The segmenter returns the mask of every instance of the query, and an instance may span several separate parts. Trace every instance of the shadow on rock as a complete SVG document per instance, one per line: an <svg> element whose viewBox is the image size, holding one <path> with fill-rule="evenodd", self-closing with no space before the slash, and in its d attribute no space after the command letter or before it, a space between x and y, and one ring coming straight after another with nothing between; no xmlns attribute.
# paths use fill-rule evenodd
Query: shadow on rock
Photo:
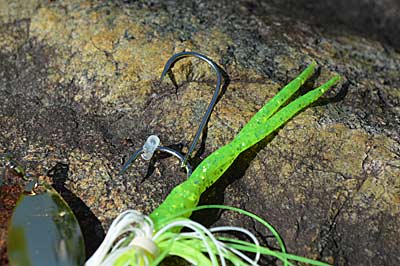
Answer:
<svg viewBox="0 0 400 266"><path fill-rule="evenodd" d="M68 176L69 166L66 164L58 163L48 172L48 176L52 178L54 183L53 184L54 189L61 195L68 204L76 216L82 231L85 242L86 256L89 257L94 253L103 240L105 236L105 234L100 222L97 218L91 211L89 207L79 198L73 193L64 186L64 184Z"/></svg>
<svg viewBox="0 0 400 266"><path fill-rule="evenodd" d="M200 201L198 205L223 204L224 202L224 196L226 188L237 180L241 179L245 174L245 173L253 159L257 156L258 152L264 148L275 137L275 133L268 136L257 144L244 152L238 156L232 164L220 178L209 188L202 194ZM191 218L201 223L206 226L210 226L218 220L220 215L220 211L216 209L209 210L205 210L199 211L194 213Z"/></svg>
<svg viewBox="0 0 400 266"><path fill-rule="evenodd" d="M224 192L227 186L240 179L243 177L252 160L255 158L259 151L266 147L271 140L275 137L276 133L280 128L284 127L288 121L281 125L276 131L265 138L255 145L239 155L223 175L208 189L203 194L198 205L223 204L224 200ZM220 212L219 210L203 210L193 214L192 218L207 226L210 226L218 220ZM325 105L341 101L348 93L349 82L345 82L336 94L330 97L318 99L313 105ZM289 99L289 102L315 88L315 82L320 74L320 69L318 69L309 80L300 88L298 92ZM200 158L198 158L196 153L194 160L198 161L193 165L197 166L200 162ZM204 134L206 135L206 129Z"/></svg>
<svg viewBox="0 0 400 266"><path fill-rule="evenodd" d="M400 17L395 15L400 11L400 2L395 0L380 1L366 0L361 1L357 0L337 0L333 1L299 0L274 1L278 11L288 16L297 18L321 27L332 32L338 32L349 31L355 34L360 34L368 38L373 38L378 40L393 47L397 50L400 50L400 38L398 34L398 26L400 21Z"/></svg>

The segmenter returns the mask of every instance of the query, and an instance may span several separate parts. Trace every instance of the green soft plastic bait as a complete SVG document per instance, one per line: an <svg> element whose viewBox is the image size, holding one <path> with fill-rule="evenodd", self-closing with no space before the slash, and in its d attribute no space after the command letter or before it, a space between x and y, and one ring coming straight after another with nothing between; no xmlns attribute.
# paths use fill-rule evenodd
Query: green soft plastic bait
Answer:
<svg viewBox="0 0 400 266"><path fill-rule="evenodd" d="M273 226L254 214L233 207L216 205L208 206L197 206L202 193L218 180L240 154L270 135L299 112L314 102L341 79L337 75L319 87L285 105L288 101L313 73L316 66L315 62L311 63L302 73L287 85L259 111L253 117L230 143L218 149L201 162L193 172L187 161L218 97L221 78L218 66L205 56L194 52L183 52L175 55L168 61L162 75L164 76L177 59L189 56L194 56L203 60L210 64L217 74L217 89L187 155L183 156L170 148L159 146L160 140L155 136L151 136L143 148L134 153L123 168L122 173L140 155L148 161L157 150L170 153L180 159L188 174L188 179L173 189L164 201L148 217L134 210L128 210L119 215L112 223L103 242L93 255L85 263L85 254L82 234L77 221L71 210L59 194L49 185L32 182L21 196L13 213L9 228L8 249L10 266L134 266L158 265L168 256L177 256L194 265L216 266L237 265L260 265L260 257L264 255L271 256L282 262L284 266L293 265L292 261L311 265L324 266L328 264L287 253L283 241ZM274 250L261 246L254 234L244 228L232 226L221 226L208 229L202 225L189 219L193 211L208 208L216 208L238 212L251 218L260 223L273 234L281 250ZM250 242L226 236L227 232L243 233ZM15 168L14 171L23 173L23 169Z"/></svg>
<svg viewBox="0 0 400 266"><path fill-rule="evenodd" d="M319 87L309 92L286 105L287 102L313 73L316 66L314 61L297 77L286 86L260 110L255 115L231 142L215 151L199 164L193 172L186 162L188 155L184 157L178 152L169 150L162 146L158 146L160 142L157 136L150 136L143 148L136 151L122 168L122 173L141 153L144 160L149 160L155 151L167 152L179 158L186 169L188 174L188 179L174 188L163 202L148 217L134 210L128 210L119 215L111 225L105 239L99 248L87 262L84 266L137 266L158 265L168 256L177 256L193 265L217 266L234 265L260 265L260 259L261 255L271 256L282 262L284 266L293 265L292 261L312 265L324 266L328 264L287 253L282 239L272 225L256 215L233 207L216 205L204 206L197 206L202 193L218 180L240 154L271 134L302 110L322 96L326 91L340 80L339 76L334 77ZM189 219L192 212L198 210L208 208L216 208L239 212L257 221L273 234L281 250L277 251L260 245L254 234L244 228L232 226L221 226L208 229L202 225ZM185 56L194 56L203 60L210 64L217 73L218 78L216 92L219 88L220 78L218 69L212 61L202 55L192 52L185 52L174 55L167 63L163 75L177 58L181 58ZM244 234L250 242L235 238L223 236L228 232L234 232L238 234ZM212 101L205 115L206 119L213 106ZM194 144L199 134L196 134ZM249 253L254 255L252 258Z"/></svg>
<svg viewBox="0 0 400 266"><path fill-rule="evenodd" d="M233 162L241 153L268 136L303 109L321 97L326 91L340 80L339 76L334 77L319 87L300 97L283 108L277 111L304 83L313 73L315 68L316 64L312 63L296 78L286 86L260 110L253 117L243 128L234 139L232 142L220 148L207 157L194 171L188 180L173 189L166 199L150 216L153 220L157 229L159 219L165 219L174 214L183 210L193 208L197 205L201 195L204 191L217 181ZM184 217L189 217L191 213L187 212Z"/></svg>

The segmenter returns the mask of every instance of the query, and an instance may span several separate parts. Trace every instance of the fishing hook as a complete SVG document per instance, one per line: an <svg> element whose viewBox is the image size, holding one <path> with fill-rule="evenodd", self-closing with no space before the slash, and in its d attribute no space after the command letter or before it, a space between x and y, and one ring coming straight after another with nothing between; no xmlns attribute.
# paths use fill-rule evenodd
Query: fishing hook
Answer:
<svg viewBox="0 0 400 266"><path fill-rule="evenodd" d="M135 151L133 154L124 165L119 173L119 174L123 174L127 169L136 159L140 154L146 160L150 160L153 154L157 150L169 153L181 160L181 166L185 168L187 173L187 178L192 174L192 169L188 161L189 158L196 146L203 130L217 101L219 95L221 90L221 84L222 76L218 66L209 58L201 54L194 52L182 52L174 55L169 59L165 65L160 78L160 83L165 76L172 67L174 63L186 57L195 57L204 61L210 65L215 72L217 76L217 83L211 100L199 126L196 133L194 138L186 155L184 156L179 152L170 148L162 146L159 146L159 141L158 136L150 136L143 147ZM153 145L150 153L146 153L146 144L148 148ZM158 139L158 144L156 138Z"/></svg>

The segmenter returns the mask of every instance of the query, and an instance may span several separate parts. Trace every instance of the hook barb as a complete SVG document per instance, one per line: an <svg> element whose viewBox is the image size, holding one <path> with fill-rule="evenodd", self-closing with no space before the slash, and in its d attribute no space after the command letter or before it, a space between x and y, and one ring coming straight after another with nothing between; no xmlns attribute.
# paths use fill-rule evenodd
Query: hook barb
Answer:
<svg viewBox="0 0 400 266"><path fill-rule="evenodd" d="M218 66L209 58L201 54L194 52L182 52L174 55L168 60L165 66L161 75L160 82L161 82L172 66L176 62L181 59L185 57L195 57L200 59L208 63L215 72L217 76L217 82L215 90L210 103L209 104L205 114L203 117L199 127L194 138L190 147L182 162L182 167L185 167L189 158L191 154L195 148L202 132L206 124L215 105L219 95L220 91L222 76Z"/></svg>
<svg viewBox="0 0 400 266"><path fill-rule="evenodd" d="M190 147L186 155L184 156L179 152L167 147L159 146L159 139L156 146L152 145L150 154L146 145L142 148L138 149L127 161L117 175L122 175L137 158L140 155L145 155L145 159L151 159L153 153L157 150L168 153L178 158L181 162L181 166L185 168L187 173L187 177L191 177L192 169L188 161L189 158L197 144L201 134L206 124L215 105L221 90L221 84L222 76L219 68L212 60L205 56L201 54L194 52L182 52L174 55L169 59L165 65L160 78L160 84L168 72L172 67L174 63L183 58L188 57L195 57L204 61L210 65L215 72L217 76L217 82L214 93L194 138Z"/></svg>

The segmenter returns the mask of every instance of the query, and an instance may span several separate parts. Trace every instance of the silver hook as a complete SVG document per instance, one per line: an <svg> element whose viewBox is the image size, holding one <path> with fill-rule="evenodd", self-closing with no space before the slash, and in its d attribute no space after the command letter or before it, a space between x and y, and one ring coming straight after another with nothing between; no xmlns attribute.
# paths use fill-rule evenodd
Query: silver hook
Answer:
<svg viewBox="0 0 400 266"><path fill-rule="evenodd" d="M144 146L136 151L128 160L124 165L119 173L119 174L123 174L127 169L132 162L141 154L145 160L150 160L155 151L157 150L169 153L181 160L182 164L181 165L186 168L188 178L191 175L192 169L189 163L187 162L190 156L197 144L201 134L214 107L218 98L220 91L222 76L217 65L211 60L207 57L201 54L194 52L182 52L174 55L168 60L161 74L160 83L175 62L183 58L192 56L200 59L208 63L216 73L217 77L217 84L213 95L210 103L202 120L194 138L187 154L184 156L179 152L167 147L159 146L159 141L156 140L157 136L150 136L147 140Z"/></svg>
<svg viewBox="0 0 400 266"><path fill-rule="evenodd" d="M202 120L198 129L191 145L188 152L184 158L182 164L184 167L187 163L187 161L194 149L196 145L211 113L213 108L215 105L219 95L220 91L222 77L218 66L211 60L207 57L201 54L194 52L182 52L174 55L168 60L161 75L160 82L161 82L173 64L177 61L185 57L193 56L202 60L206 62L213 68L216 73L217 77L217 84L211 101Z"/></svg>

